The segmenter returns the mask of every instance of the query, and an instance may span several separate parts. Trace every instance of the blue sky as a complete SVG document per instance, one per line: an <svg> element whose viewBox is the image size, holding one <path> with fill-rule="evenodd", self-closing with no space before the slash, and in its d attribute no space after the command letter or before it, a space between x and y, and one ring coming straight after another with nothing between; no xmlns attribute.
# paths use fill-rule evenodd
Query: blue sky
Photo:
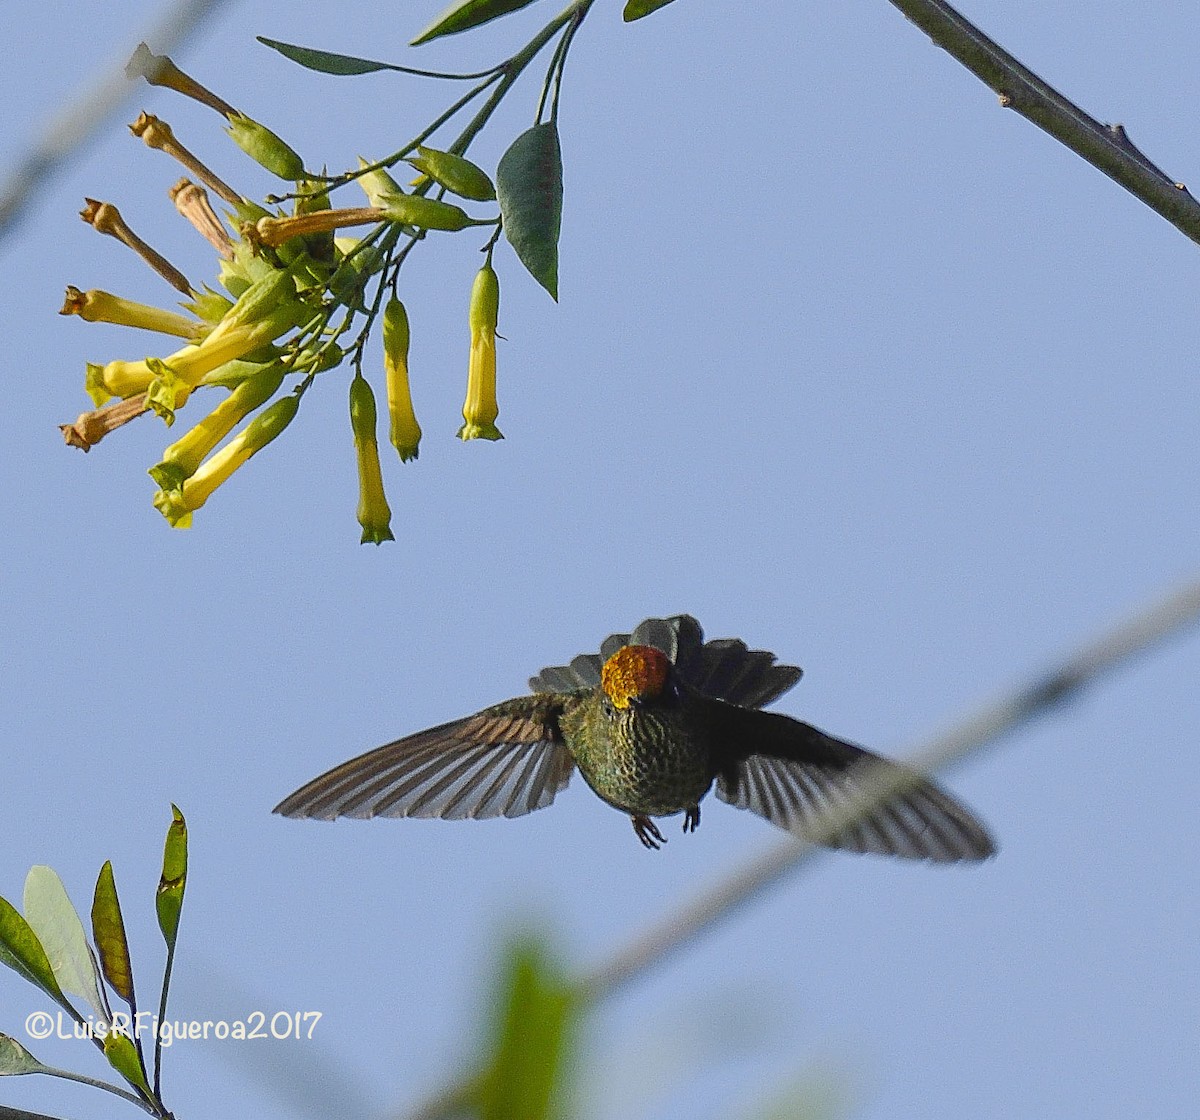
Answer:
<svg viewBox="0 0 1200 1120"><path fill-rule="evenodd" d="M147 469L171 437L144 419L85 455L63 448L55 427L85 409L84 362L136 356L126 332L56 317L66 283L167 304L170 290L75 217L85 195L108 199L188 273L209 275L209 251L175 216L164 193L179 173L123 128L144 106L251 194L272 187L221 135L214 115L144 86L86 155L46 186L4 253L7 406L0 499L6 782L0 825L0 894L16 902L29 865L51 863L85 910L99 864L113 859L143 991L152 991L161 955L151 902L171 800L189 816L193 853L173 1011L184 1018L241 1017L254 1008L322 1011L313 1043L176 1046L163 1085L180 1117L248 1108L263 1118L320 1114L328 1093L382 1113L433 1089L469 1049L497 937L531 919L549 923L568 962L583 968L779 838L766 823L713 802L699 832L648 855L623 820L576 783L548 810L514 822L293 822L269 815L279 797L349 755L523 691L526 678L653 614L693 612L711 637L737 635L807 670L779 709L896 757L1197 569L1196 246L1134 199L1014 114L882 1L858 5L679 3L628 27L612 1L598 5L573 46L561 110L566 185L559 306L501 249L500 445L455 441L467 362L466 305L478 244L456 235L425 246L406 267L414 395L425 438L417 465L384 460L397 543L360 548L342 373L315 384L295 425L178 533L153 510ZM725 1116L820 1061L845 1072L864 1118L1193 1115L1200 1002L1195 678L1200 641L1194 634L1158 651L945 777L995 830L1001 855L984 867L941 869L829 854L603 1009L592 1022L589 1116ZM472 69L505 56L554 13L544 3L478 32L410 52L403 46L440 4L295 6L230 2L178 61L329 168L395 149L450 100L445 87L391 74L340 80L307 73L254 43L255 33L423 66ZM962 8L1027 64L1102 120L1117 121L1171 176L1195 181L1198 12L1187 4L1056 6L975 1ZM129 53L156 7L78 2L68 24L52 6L18 4L1 81L0 166L8 166L79 85ZM26 1078L0 1083L2 1103L96 1117L135 1114L84 1089ZM532 118L537 89L525 82L477 147L485 167ZM0 976L0 1029L16 1036L38 999L15 975ZM29 1042L40 1058L102 1074L93 1052Z"/></svg>

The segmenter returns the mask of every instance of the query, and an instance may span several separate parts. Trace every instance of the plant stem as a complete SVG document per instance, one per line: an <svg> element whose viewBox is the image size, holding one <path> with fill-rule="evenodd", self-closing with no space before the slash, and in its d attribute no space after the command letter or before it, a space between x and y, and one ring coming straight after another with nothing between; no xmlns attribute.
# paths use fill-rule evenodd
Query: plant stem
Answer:
<svg viewBox="0 0 1200 1120"><path fill-rule="evenodd" d="M38 1071L42 1073L62 1079L73 1081L106 1091L137 1105L154 1117L163 1115L152 1103L147 1101L142 1097L107 1082L84 1075L52 1067L46 1067Z"/></svg>
<svg viewBox="0 0 1200 1120"><path fill-rule="evenodd" d="M943 0L889 0L897 9L1000 96L1002 106L1015 110L1124 187L1192 240L1200 244L1200 203L1185 188L1150 161L1128 138L1122 125L1103 125L1043 81Z"/></svg>

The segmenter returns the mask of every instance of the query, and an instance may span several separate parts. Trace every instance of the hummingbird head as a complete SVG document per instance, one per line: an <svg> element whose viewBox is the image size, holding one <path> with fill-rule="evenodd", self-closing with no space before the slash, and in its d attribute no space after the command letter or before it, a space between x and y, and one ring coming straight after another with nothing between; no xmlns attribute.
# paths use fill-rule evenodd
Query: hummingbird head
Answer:
<svg viewBox="0 0 1200 1120"><path fill-rule="evenodd" d="M601 687L615 709L626 710L634 703L660 697L666 690L671 677L672 665L667 656L655 647L640 645L628 645L619 649L606 660L601 671Z"/></svg>

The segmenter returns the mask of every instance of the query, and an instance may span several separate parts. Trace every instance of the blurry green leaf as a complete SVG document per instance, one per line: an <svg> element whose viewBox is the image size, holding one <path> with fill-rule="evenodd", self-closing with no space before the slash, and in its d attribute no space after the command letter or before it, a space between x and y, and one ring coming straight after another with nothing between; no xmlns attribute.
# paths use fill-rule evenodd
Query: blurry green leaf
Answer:
<svg viewBox="0 0 1200 1120"><path fill-rule="evenodd" d="M169 950L174 951L186 883L187 865L187 834L186 823L182 814L176 806L172 805L173 820L169 826L164 846L163 868L156 896L156 908L159 925Z"/></svg>
<svg viewBox="0 0 1200 1120"><path fill-rule="evenodd" d="M22 916L8 901L0 897L0 962L12 968L64 1006L68 1004L54 973L45 951L36 935Z"/></svg>
<svg viewBox="0 0 1200 1120"><path fill-rule="evenodd" d="M789 1086L775 1095L767 1105L750 1114L760 1120L840 1120L855 1111L852 1091L845 1074L838 1069L815 1066L804 1073Z"/></svg>
<svg viewBox="0 0 1200 1120"><path fill-rule="evenodd" d="M623 21L631 22L644 17L674 1L672 0L627 0L623 13Z"/></svg>
<svg viewBox="0 0 1200 1120"><path fill-rule="evenodd" d="M91 1006L100 1021L107 1020L107 1010L99 990L100 978L81 920L56 872L48 866L39 865L31 868L27 876L24 889L24 908L26 921L41 943L59 985L64 992L80 996Z"/></svg>
<svg viewBox="0 0 1200 1120"><path fill-rule="evenodd" d="M94 938L104 975L114 990L128 1003L133 1003L134 993L131 960L111 863L107 860L101 869L96 885L91 913Z"/></svg>
<svg viewBox="0 0 1200 1120"><path fill-rule="evenodd" d="M312 70L338 76L352 76L380 71L402 69L390 64L286 43L261 36L255 36L259 42L277 51L289 59Z"/></svg>
<svg viewBox="0 0 1200 1120"><path fill-rule="evenodd" d="M458 0L412 41L410 45L419 45L438 37L471 29L489 21L528 6L534 0Z"/></svg>
<svg viewBox="0 0 1200 1120"><path fill-rule="evenodd" d="M49 1072L49 1068L35 1058L18 1042L6 1034L0 1033L0 1076L9 1075L21 1075L42 1072Z"/></svg>
<svg viewBox="0 0 1200 1120"><path fill-rule="evenodd" d="M497 189L505 235L524 265L539 283L557 300L558 266L558 242L561 224L563 190L561 153L556 125L552 121L536 125L520 135L502 156L497 169Z"/></svg>
<svg viewBox="0 0 1200 1120"><path fill-rule="evenodd" d="M541 1120L556 1115L564 1093L565 1070L578 1007L560 969L554 966L543 943L528 938L515 944L510 950L503 969L496 1014L485 1062L485 1072L477 1088L477 1106L481 1120Z"/></svg>
<svg viewBox="0 0 1200 1120"><path fill-rule="evenodd" d="M141 1058L132 1039L127 1035L111 1031L104 1039L104 1054L111 1065L132 1085L141 1090L148 1096L152 1095L142 1064Z"/></svg>

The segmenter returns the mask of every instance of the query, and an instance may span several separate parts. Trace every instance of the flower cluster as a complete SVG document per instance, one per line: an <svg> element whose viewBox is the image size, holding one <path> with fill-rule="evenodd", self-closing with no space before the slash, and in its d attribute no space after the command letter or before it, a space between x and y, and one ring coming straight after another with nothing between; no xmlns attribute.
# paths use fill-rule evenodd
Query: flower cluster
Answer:
<svg viewBox="0 0 1200 1120"><path fill-rule="evenodd" d="M62 314L149 331L178 340L166 355L88 364L84 385L95 407L62 429L67 444L86 450L139 415L154 412L169 426L194 396L219 401L163 453L149 473L158 485L153 504L173 527L189 527L194 512L245 462L281 434L295 416L302 398L316 376L349 359L355 369L350 388L350 425L356 449L360 487L358 514L364 543L393 539L377 444L375 395L362 370L365 347L374 323L382 317L383 361L390 440L402 461L416 460L421 436L409 390L409 321L397 291L398 274L407 252L430 232L490 227L486 262L474 281L469 310L471 349L461 439L501 439L496 421L495 348L499 287L490 256L500 232L499 218L474 218L445 194L476 202L494 202L497 193L488 174L461 155L415 144L386 163L406 159L420 174L407 191L378 162L336 178L307 172L302 157L266 127L234 108L142 44L127 72L192 97L223 115L235 145L292 188L282 199L250 200L197 159L163 120L143 112L130 128L144 143L174 158L188 173L169 192L177 210L209 242L217 256L217 287L198 286L130 229L113 204L89 199L81 215L88 224L128 245L184 297L183 312L152 307L100 290L68 288ZM331 190L357 181L368 205L338 209L330 201ZM221 218L210 201L214 194L229 208ZM350 227L368 227L360 238L338 233Z"/></svg>

